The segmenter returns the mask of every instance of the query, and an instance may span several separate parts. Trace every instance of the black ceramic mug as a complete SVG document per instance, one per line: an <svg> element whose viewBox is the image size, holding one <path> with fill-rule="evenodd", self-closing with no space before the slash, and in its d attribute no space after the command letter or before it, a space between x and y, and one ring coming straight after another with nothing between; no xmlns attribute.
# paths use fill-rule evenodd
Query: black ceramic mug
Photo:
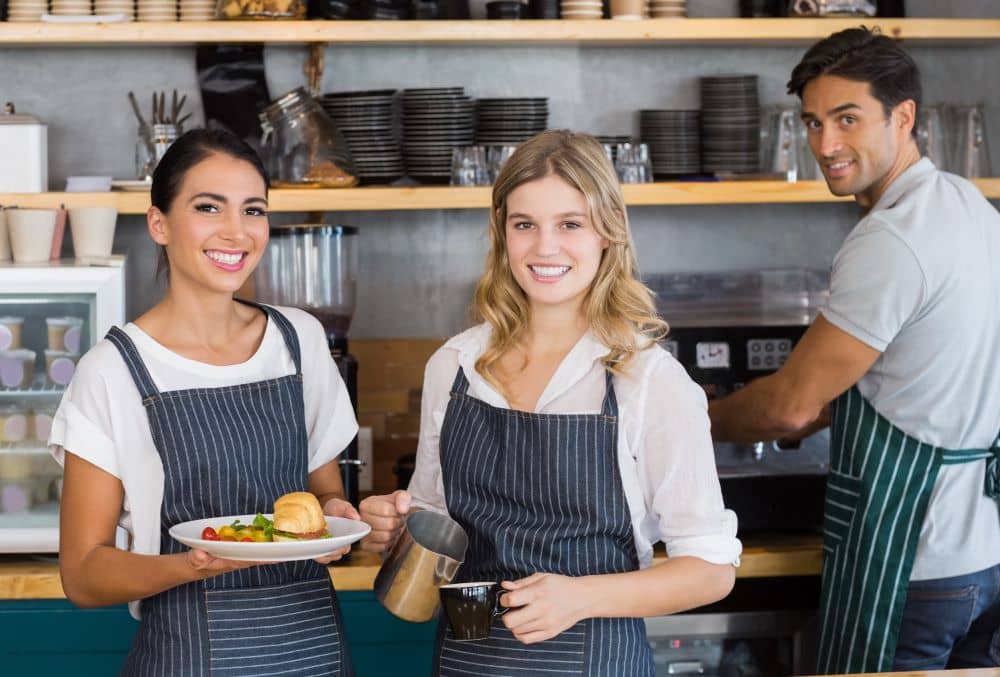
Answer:
<svg viewBox="0 0 1000 677"><path fill-rule="evenodd" d="M498 582L482 582L460 583L440 586L440 599L455 639L460 640L479 640L488 638L494 617L505 614L509 609L500 605L500 596L505 592Z"/></svg>

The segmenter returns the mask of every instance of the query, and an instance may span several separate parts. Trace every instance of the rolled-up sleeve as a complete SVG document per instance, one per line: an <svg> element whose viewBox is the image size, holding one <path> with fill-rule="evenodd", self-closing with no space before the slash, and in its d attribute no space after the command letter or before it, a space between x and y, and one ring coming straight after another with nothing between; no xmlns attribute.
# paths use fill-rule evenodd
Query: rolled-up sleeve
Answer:
<svg viewBox="0 0 1000 677"><path fill-rule="evenodd" d="M69 451L117 478L121 477L118 456L112 436L112 426L109 413L111 409L105 383L92 355L85 355L80 360L73 379L64 393L53 419L48 442L50 453L61 466L65 463L65 452Z"/></svg>
<svg viewBox="0 0 1000 677"><path fill-rule="evenodd" d="M737 518L734 512L724 507L715 461L705 394L688 376L682 367L670 357L658 361L648 379L643 403L645 407L637 457L641 483L649 512L670 557L693 556L712 563L738 565L742 547L737 537Z"/></svg>

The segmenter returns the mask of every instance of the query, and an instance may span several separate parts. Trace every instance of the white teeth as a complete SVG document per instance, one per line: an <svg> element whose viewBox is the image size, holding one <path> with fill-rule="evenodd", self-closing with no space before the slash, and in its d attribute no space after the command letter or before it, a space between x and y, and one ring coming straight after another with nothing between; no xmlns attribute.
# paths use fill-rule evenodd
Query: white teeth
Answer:
<svg viewBox="0 0 1000 677"><path fill-rule="evenodd" d="M842 162L844 163L839 163L828 165L828 167L832 170L837 170L845 168L850 164L846 162Z"/></svg>
<svg viewBox="0 0 1000 677"><path fill-rule="evenodd" d="M213 260L228 265L234 265L240 262L243 257L243 253L230 254L214 251L207 251L206 255Z"/></svg>
<svg viewBox="0 0 1000 677"><path fill-rule="evenodd" d="M569 271L570 267L568 266L528 266L536 275L544 277L557 277L562 275Z"/></svg>

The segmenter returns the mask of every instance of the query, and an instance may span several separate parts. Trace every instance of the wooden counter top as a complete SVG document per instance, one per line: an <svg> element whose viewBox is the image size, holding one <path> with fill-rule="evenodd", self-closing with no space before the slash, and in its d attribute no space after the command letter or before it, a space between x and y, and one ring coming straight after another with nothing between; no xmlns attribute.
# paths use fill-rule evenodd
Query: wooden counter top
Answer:
<svg viewBox="0 0 1000 677"><path fill-rule="evenodd" d="M819 575L822 563L821 537L817 535L802 535L778 534L745 538L741 565L737 570L737 578L785 576ZM0 557L0 599L56 599L64 597L55 558L35 559L12 555ZM380 564L380 556L365 552L354 552L349 563L329 567L331 578L337 590L346 591L371 590ZM654 561L663 561L666 555L658 551Z"/></svg>

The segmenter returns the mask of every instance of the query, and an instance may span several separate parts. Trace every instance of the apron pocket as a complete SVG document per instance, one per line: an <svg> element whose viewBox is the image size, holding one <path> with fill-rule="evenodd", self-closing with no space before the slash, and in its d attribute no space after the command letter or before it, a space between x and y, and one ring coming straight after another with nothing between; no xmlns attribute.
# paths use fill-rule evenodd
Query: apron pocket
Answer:
<svg viewBox="0 0 1000 677"><path fill-rule="evenodd" d="M441 621L446 626L444 642L439 655L438 674L442 677L477 675L488 677L503 675L509 677L536 677L543 674L574 675L584 675L587 640L586 621L582 621L549 640L531 645L522 644L503 623L501 617L493 621L489 638L482 640L462 641L454 640L446 620Z"/></svg>
<svg viewBox="0 0 1000 677"><path fill-rule="evenodd" d="M861 497L862 481L858 478L835 471L830 469L827 480L824 510L824 550L828 553L832 553L847 536L854 517L856 509Z"/></svg>
<svg viewBox="0 0 1000 677"><path fill-rule="evenodd" d="M340 635L334 615L331 586L328 578L317 579L270 586L205 590L211 669L213 675L328 675L339 674L342 657Z"/></svg>

